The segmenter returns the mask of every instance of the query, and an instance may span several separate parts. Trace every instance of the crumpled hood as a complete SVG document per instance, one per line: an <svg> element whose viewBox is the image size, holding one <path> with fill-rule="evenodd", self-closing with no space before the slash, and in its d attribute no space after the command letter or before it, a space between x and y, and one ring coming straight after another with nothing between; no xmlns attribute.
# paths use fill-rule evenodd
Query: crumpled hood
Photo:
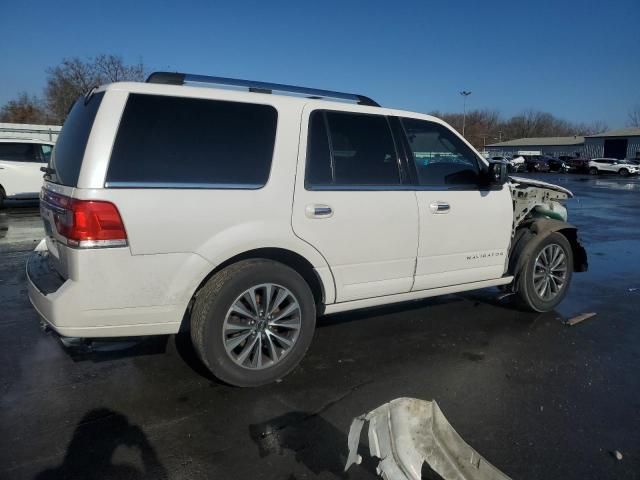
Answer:
<svg viewBox="0 0 640 480"><path fill-rule="evenodd" d="M513 176L508 177L510 178L512 184L531 186L545 188L567 194L569 198L573 197L573 193L569 190L554 184L549 183L542 181L528 178Z"/></svg>

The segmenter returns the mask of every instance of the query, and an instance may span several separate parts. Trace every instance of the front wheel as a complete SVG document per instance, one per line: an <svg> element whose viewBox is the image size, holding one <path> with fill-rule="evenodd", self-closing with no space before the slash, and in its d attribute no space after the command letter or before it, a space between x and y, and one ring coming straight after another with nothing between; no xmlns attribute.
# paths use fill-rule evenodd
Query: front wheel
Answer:
<svg viewBox="0 0 640 480"><path fill-rule="evenodd" d="M525 251L526 259L518 278L516 292L522 302L528 309L539 312L545 312L554 309L565 297L572 277L573 267L573 258L571 246L564 235L555 232L550 234L539 243L531 247L530 251Z"/></svg>
<svg viewBox="0 0 640 480"><path fill-rule="evenodd" d="M598 169L595 167L590 167L589 170L589 174L592 175L598 175Z"/></svg>
<svg viewBox="0 0 640 480"><path fill-rule="evenodd" d="M625 168L623 168L619 170L619 174L624 177L630 176L629 175L629 170Z"/></svg>
<svg viewBox="0 0 640 480"><path fill-rule="evenodd" d="M200 358L215 376L232 385L245 387L258 386L272 382L286 375L301 361L311 342L315 327L316 313L313 295L307 283L296 271L281 263L264 259L252 259L232 264L214 275L197 294L191 317L191 335L194 346Z"/></svg>

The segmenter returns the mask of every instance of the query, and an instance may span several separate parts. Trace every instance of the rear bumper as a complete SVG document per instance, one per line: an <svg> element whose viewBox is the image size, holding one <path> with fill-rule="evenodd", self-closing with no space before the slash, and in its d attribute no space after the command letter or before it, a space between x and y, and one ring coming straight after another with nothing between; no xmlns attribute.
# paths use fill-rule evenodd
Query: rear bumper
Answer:
<svg viewBox="0 0 640 480"><path fill-rule="evenodd" d="M28 296L32 305L42 319L61 336L90 338L169 334L173 334L178 332L189 299L179 303L133 306L123 305L122 292L129 292L129 298L134 284L143 292L144 285L127 283L126 279L132 277L132 272L124 268L117 268L111 271L102 270L100 275L91 276L82 282L60 277L51 267L48 260L49 253L44 239L29 257L26 267ZM105 308L105 301L122 306L121 308ZM100 270L102 261L94 258L96 270ZM129 265L135 264L127 250ZM118 264L118 258L108 258L111 263ZM153 277L154 272L150 271L148 275Z"/></svg>

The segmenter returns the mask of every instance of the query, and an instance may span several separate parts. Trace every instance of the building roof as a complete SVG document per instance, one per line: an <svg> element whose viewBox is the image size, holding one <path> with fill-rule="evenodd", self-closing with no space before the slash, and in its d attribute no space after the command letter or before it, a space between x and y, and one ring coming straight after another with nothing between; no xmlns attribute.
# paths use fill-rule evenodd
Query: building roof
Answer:
<svg viewBox="0 0 640 480"><path fill-rule="evenodd" d="M590 135L586 136L589 138L606 137L623 137L636 136L640 136L640 128L628 127L630 128L626 128L604 132L599 134Z"/></svg>
<svg viewBox="0 0 640 480"><path fill-rule="evenodd" d="M555 145L559 146L572 145L580 145L584 143L584 137L580 136L571 136L569 137L542 137L524 138L516 139L494 144L486 145L486 147L501 147L534 146L548 146Z"/></svg>

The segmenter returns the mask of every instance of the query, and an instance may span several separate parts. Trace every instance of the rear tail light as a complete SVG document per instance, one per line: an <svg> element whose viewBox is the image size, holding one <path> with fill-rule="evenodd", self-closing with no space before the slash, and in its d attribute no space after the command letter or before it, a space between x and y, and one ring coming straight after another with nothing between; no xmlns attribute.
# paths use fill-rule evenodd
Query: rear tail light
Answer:
<svg viewBox="0 0 640 480"><path fill-rule="evenodd" d="M127 246L127 234L119 212L113 203L99 200L79 200L42 189L41 200L51 211L57 232L66 239L67 245L79 248L91 248Z"/></svg>

